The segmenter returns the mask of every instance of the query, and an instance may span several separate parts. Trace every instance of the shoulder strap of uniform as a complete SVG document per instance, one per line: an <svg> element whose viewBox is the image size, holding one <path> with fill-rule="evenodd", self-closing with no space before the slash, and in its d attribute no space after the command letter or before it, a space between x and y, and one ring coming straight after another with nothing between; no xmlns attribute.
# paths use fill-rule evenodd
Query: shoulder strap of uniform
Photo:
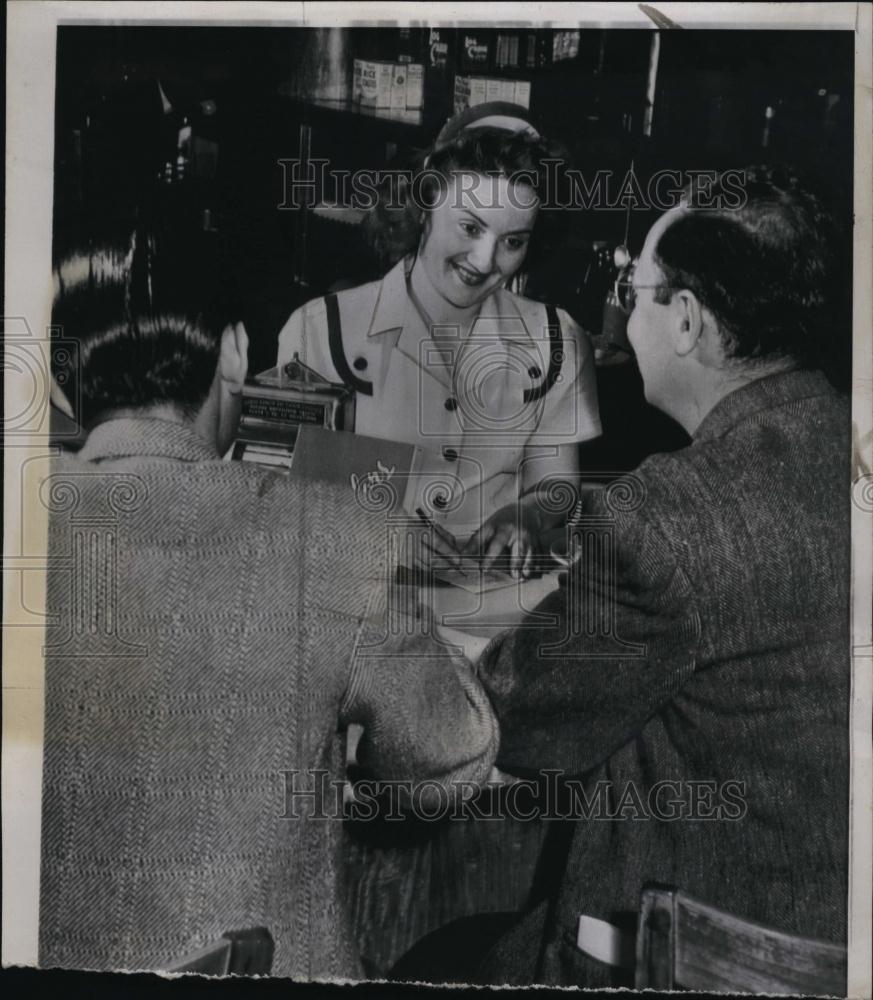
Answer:
<svg viewBox="0 0 873 1000"><path fill-rule="evenodd" d="M373 396L373 384L358 377L354 373L349 365L345 355L342 338L342 332L338 301L335 293L329 293L325 299L329 347L332 363L343 383L363 395Z"/></svg>
<svg viewBox="0 0 873 1000"><path fill-rule="evenodd" d="M560 323L556 308L552 305L546 305L547 326L549 337L549 359L548 368L545 378L539 385L524 392L524 403L536 401L543 397L555 383L560 373L564 358L563 341Z"/></svg>

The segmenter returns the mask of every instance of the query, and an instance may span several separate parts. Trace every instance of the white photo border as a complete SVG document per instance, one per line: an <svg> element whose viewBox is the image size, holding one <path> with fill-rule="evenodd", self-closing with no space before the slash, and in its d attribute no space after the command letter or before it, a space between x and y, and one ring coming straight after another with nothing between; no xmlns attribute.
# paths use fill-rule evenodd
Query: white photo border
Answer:
<svg viewBox="0 0 873 1000"><path fill-rule="evenodd" d="M7 17L7 130L4 318L7 339L39 338L49 326L54 143L56 32L58 24L195 24L311 26L354 25L531 25L530 3L446 3L429 9L435 15L422 21L420 4L394 2L340 3L46 2L11 0ZM715 29L849 30L855 32L854 131L854 214L852 603L851 794L850 832L848 997L871 997L871 959L873 764L870 735L873 706L873 359L871 169L873 163L871 39L873 8L863 3L658 3L656 11L680 27ZM36 572L47 540L46 516L24 539L21 528L26 502L21 486L28 463L46 453L46 425L34 424L28 437L9 433L16 417L30 407L32 386L6 354L5 377L2 834L3 838L2 965L36 965L37 951L43 693L42 628L35 625L45 606L44 573ZM655 29L653 19L634 3L537 3L537 26Z"/></svg>

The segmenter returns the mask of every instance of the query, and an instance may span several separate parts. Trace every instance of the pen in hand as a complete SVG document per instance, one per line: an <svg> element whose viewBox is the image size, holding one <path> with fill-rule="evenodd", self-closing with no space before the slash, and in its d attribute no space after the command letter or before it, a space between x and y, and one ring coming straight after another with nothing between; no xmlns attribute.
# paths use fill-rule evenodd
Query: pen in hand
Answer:
<svg viewBox="0 0 873 1000"><path fill-rule="evenodd" d="M427 545L436 555L441 556L458 572L463 576L467 575L463 569L460 554L457 547L457 542L451 534L439 525L419 507L415 512L424 525L432 529L437 540L442 543L439 551Z"/></svg>

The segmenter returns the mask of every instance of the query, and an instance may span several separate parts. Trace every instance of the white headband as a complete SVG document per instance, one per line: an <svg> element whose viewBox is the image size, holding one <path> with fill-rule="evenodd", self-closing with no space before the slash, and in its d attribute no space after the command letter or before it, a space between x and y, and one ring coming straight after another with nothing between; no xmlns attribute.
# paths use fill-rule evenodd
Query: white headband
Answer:
<svg viewBox="0 0 873 1000"><path fill-rule="evenodd" d="M492 127L502 129L514 133L525 133L538 140L541 136L530 123L520 118L506 115L495 114L478 119L465 126L462 131L475 128Z"/></svg>

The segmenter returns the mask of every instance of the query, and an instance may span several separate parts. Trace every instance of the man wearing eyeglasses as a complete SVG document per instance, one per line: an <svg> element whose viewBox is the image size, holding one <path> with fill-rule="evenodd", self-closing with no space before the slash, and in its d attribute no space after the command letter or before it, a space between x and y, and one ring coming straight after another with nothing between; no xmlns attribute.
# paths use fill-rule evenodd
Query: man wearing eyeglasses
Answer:
<svg viewBox="0 0 873 1000"><path fill-rule="evenodd" d="M787 176L749 171L741 209L675 208L653 225L633 272L621 279L630 335L649 401L675 418L693 438L690 446L672 454L652 455L627 479L589 497L575 527L580 554L564 587L546 600L523 626L490 643L478 670L501 721L500 769L529 778L553 768L551 809L572 819L568 847L545 852L545 900L494 948L481 975L485 981L603 986L633 982L626 953L645 883L665 883L735 915L799 936L846 942L849 634L849 410L821 370L823 353L837 339L832 229L819 202Z"/></svg>

